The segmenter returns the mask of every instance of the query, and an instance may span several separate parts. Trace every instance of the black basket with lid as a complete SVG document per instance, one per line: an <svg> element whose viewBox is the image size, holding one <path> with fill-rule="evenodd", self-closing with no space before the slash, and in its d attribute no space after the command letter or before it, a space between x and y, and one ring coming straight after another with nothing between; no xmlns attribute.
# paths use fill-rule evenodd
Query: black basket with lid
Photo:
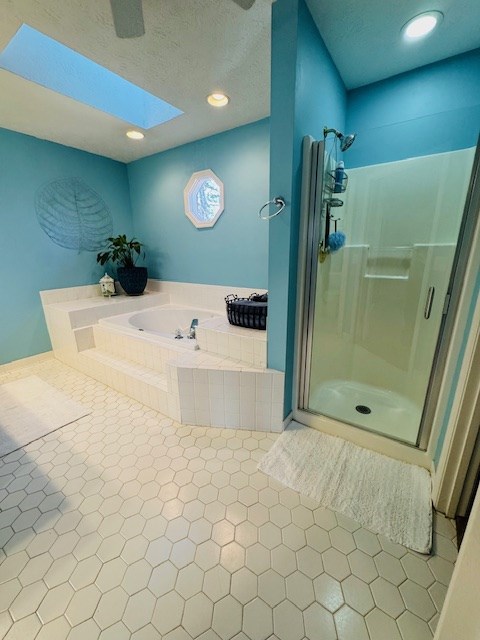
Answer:
<svg viewBox="0 0 480 640"><path fill-rule="evenodd" d="M241 327L262 330L266 330L268 299L268 294L258 294L254 293L247 298L240 298L233 294L228 295L225 299L228 320L230 324Z"/></svg>

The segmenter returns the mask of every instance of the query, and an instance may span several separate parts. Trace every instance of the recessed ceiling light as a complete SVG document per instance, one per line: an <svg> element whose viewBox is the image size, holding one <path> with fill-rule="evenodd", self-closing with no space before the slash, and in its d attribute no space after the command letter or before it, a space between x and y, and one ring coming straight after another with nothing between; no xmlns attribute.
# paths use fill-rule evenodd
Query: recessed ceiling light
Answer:
<svg viewBox="0 0 480 640"><path fill-rule="evenodd" d="M416 16L407 22L402 29L405 38L409 40L415 40L424 37L433 31L443 18L443 14L438 11L428 11L430 12L425 12Z"/></svg>
<svg viewBox="0 0 480 640"><path fill-rule="evenodd" d="M230 100L228 96L222 93L215 92L207 96L207 101L211 106L218 107L222 107L228 104Z"/></svg>
<svg viewBox="0 0 480 640"><path fill-rule="evenodd" d="M140 140L144 138L145 137L143 133L137 130L130 130L126 132L126 136L131 139L136 140Z"/></svg>

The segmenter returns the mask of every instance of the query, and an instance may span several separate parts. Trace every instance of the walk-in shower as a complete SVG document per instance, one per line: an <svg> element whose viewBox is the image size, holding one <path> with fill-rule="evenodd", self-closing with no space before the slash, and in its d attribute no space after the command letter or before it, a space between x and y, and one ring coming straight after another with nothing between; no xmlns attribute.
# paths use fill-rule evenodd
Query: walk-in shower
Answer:
<svg viewBox="0 0 480 640"><path fill-rule="evenodd" d="M304 175L302 211L305 233L304 288L299 361L298 409L378 433L414 446L420 446L420 428L443 316L448 306L447 290L454 260L475 149L467 149L391 162L349 168L347 151L355 140L355 134L345 136L339 131L325 127L323 140L304 139ZM337 244L335 234L341 234L343 241Z"/></svg>

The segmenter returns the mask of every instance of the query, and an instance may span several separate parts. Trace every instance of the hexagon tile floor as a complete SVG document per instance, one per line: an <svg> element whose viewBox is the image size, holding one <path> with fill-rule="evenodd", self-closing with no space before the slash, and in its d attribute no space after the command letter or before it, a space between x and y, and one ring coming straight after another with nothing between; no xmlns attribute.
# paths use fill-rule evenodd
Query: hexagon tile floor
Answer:
<svg viewBox="0 0 480 640"><path fill-rule="evenodd" d="M432 636L456 557L453 524L436 516L435 555L423 557L372 533L284 487L257 471L257 463L277 436L255 432L182 426L52 359L21 369L0 372L0 383L35 374L92 409L92 414L0 459L0 637L9 640L191 640L277 640L425 640Z"/></svg>

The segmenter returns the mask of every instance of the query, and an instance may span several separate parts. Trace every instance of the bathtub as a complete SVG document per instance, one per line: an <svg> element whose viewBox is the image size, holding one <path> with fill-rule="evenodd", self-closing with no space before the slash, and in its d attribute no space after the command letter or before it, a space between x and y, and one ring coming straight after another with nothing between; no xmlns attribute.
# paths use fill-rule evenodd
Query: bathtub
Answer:
<svg viewBox="0 0 480 640"><path fill-rule="evenodd" d="M203 320L221 316L213 311L191 307L167 304L161 306L150 308L140 311L132 312L100 319L99 324L104 327L120 332L152 339L156 342L168 341L170 345L182 348L197 349L197 340L187 338L192 320L197 318L200 325ZM179 328L184 338L176 340L175 335Z"/></svg>

